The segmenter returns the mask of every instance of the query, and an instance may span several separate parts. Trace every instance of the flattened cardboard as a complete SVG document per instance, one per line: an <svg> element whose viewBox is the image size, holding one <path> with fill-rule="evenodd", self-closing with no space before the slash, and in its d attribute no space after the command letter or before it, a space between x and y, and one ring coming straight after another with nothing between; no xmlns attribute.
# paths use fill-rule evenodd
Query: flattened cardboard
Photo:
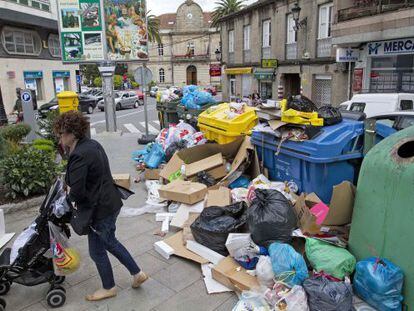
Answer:
<svg viewBox="0 0 414 311"><path fill-rule="evenodd" d="M182 228L183 228L185 223L189 218L190 213L195 213L200 214L204 208L204 202L200 202L191 206L190 206L186 204L181 204L172 220L170 225L175 227Z"/></svg>
<svg viewBox="0 0 414 311"><path fill-rule="evenodd" d="M164 242L174 249L174 255L188 259L201 264L205 264L209 261L205 259L194 253L190 251L184 246L183 241L183 232L181 231L164 240Z"/></svg>
<svg viewBox="0 0 414 311"><path fill-rule="evenodd" d="M302 194L297 200L294 206L294 208L296 215L298 219L298 224L301 229L303 233L316 234L320 232L320 228L316 223L316 218L310 211L305 201L306 199L305 194Z"/></svg>
<svg viewBox="0 0 414 311"><path fill-rule="evenodd" d="M147 168L146 167L144 176L145 180L158 180L160 179L160 175L161 169L149 169Z"/></svg>
<svg viewBox="0 0 414 311"><path fill-rule="evenodd" d="M162 186L159 190L160 197L167 200L189 204L191 205L204 200L205 196L207 192L207 186L203 184L187 181L177 180L166 185Z"/></svg>
<svg viewBox="0 0 414 311"><path fill-rule="evenodd" d="M231 190L225 187L221 187L217 190L208 190L206 198L206 202L205 206L207 207L216 206L223 207L227 206L231 204Z"/></svg>
<svg viewBox="0 0 414 311"><path fill-rule="evenodd" d="M322 225L329 226L340 226L345 225L351 223L354 203L355 197L355 186L349 182L346 181L334 187L329 212Z"/></svg>
<svg viewBox="0 0 414 311"><path fill-rule="evenodd" d="M176 152L170 160L164 167L160 172L160 176L165 179L168 180L171 174L175 173L176 172L181 169L181 167L184 163L184 162L179 156L177 152Z"/></svg>
<svg viewBox="0 0 414 311"><path fill-rule="evenodd" d="M288 123L283 122L279 120L269 120L268 123L269 125L274 131L287 124Z"/></svg>
<svg viewBox="0 0 414 311"><path fill-rule="evenodd" d="M244 268L242 268L232 257L228 256L212 268L212 273L213 279L219 282L225 286L234 290L241 292L245 290L250 290L254 288L258 288L260 286L258 282L256 277L249 275Z"/></svg>
<svg viewBox="0 0 414 311"><path fill-rule="evenodd" d="M224 177L227 173L226 166L224 164L217 167L207 171L208 174L212 176L215 180L218 180Z"/></svg>
<svg viewBox="0 0 414 311"><path fill-rule="evenodd" d="M130 189L130 174L114 174L112 175L113 179L117 185L121 186L127 189Z"/></svg>
<svg viewBox="0 0 414 311"><path fill-rule="evenodd" d="M207 171L223 165L223 157L221 153L218 153L214 155L206 158L202 160L194 162L190 164L186 164L185 167L185 173L186 177L191 177L202 171Z"/></svg>

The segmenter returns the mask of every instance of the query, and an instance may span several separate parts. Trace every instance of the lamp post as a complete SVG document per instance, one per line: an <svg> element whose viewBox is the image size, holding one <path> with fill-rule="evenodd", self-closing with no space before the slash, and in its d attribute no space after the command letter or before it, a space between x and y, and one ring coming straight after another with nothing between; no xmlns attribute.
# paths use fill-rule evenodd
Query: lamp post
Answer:
<svg viewBox="0 0 414 311"><path fill-rule="evenodd" d="M291 10L295 24L294 29L297 33L299 29L300 29L307 26L307 17L306 17L300 21L300 17L301 7L300 7L298 2L296 2Z"/></svg>
<svg viewBox="0 0 414 311"><path fill-rule="evenodd" d="M217 48L215 52L216 59L219 63L220 61L221 63L222 55L221 51Z"/></svg>

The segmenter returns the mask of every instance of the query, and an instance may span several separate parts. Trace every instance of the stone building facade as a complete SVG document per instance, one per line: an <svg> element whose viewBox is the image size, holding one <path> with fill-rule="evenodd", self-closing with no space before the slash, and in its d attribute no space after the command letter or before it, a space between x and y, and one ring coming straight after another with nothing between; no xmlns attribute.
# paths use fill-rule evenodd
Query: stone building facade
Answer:
<svg viewBox="0 0 414 311"><path fill-rule="evenodd" d="M211 14L207 12L203 12L201 7L195 2L191 0L187 0L179 6L176 13L164 14L159 16L160 22L160 32L162 44L151 43L149 47L150 54L148 66L151 70L153 74L153 79L159 86L182 86L188 84L195 84L204 86L211 85L220 85L221 81L221 77L210 77L210 65L215 64L219 64L216 59L215 52L220 46L220 35L219 30L211 27Z"/></svg>

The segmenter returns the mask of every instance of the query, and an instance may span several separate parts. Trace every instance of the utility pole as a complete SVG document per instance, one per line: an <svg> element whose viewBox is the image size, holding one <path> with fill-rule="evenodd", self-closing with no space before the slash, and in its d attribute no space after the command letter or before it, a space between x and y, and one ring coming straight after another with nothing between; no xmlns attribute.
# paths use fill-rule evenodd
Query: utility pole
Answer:
<svg viewBox="0 0 414 311"><path fill-rule="evenodd" d="M116 132L117 130L115 105L114 98L113 94L114 84L113 80L115 71L115 63L107 61L101 64L99 68L100 74L101 72L102 81L103 95L105 107L105 111L106 129L107 132Z"/></svg>

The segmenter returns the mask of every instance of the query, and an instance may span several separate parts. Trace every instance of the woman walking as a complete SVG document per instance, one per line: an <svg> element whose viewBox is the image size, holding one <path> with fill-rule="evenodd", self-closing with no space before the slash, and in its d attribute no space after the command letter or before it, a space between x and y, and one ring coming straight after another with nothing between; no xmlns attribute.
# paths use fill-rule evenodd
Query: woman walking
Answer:
<svg viewBox="0 0 414 311"><path fill-rule="evenodd" d="M116 221L122 206L121 196L113 181L107 156L102 146L97 142L86 137L89 123L81 113L72 111L60 115L54 124L54 132L59 138L60 142L66 149L69 154L66 176L66 183L70 187L69 198L77 210L93 209L91 215L90 229L88 235L89 253L96 266L102 282L102 288L85 297L87 301L96 301L117 296L112 267L107 252L111 253L127 268L132 276L132 287L137 288L148 279L148 275L141 271L129 252L115 237Z"/></svg>

